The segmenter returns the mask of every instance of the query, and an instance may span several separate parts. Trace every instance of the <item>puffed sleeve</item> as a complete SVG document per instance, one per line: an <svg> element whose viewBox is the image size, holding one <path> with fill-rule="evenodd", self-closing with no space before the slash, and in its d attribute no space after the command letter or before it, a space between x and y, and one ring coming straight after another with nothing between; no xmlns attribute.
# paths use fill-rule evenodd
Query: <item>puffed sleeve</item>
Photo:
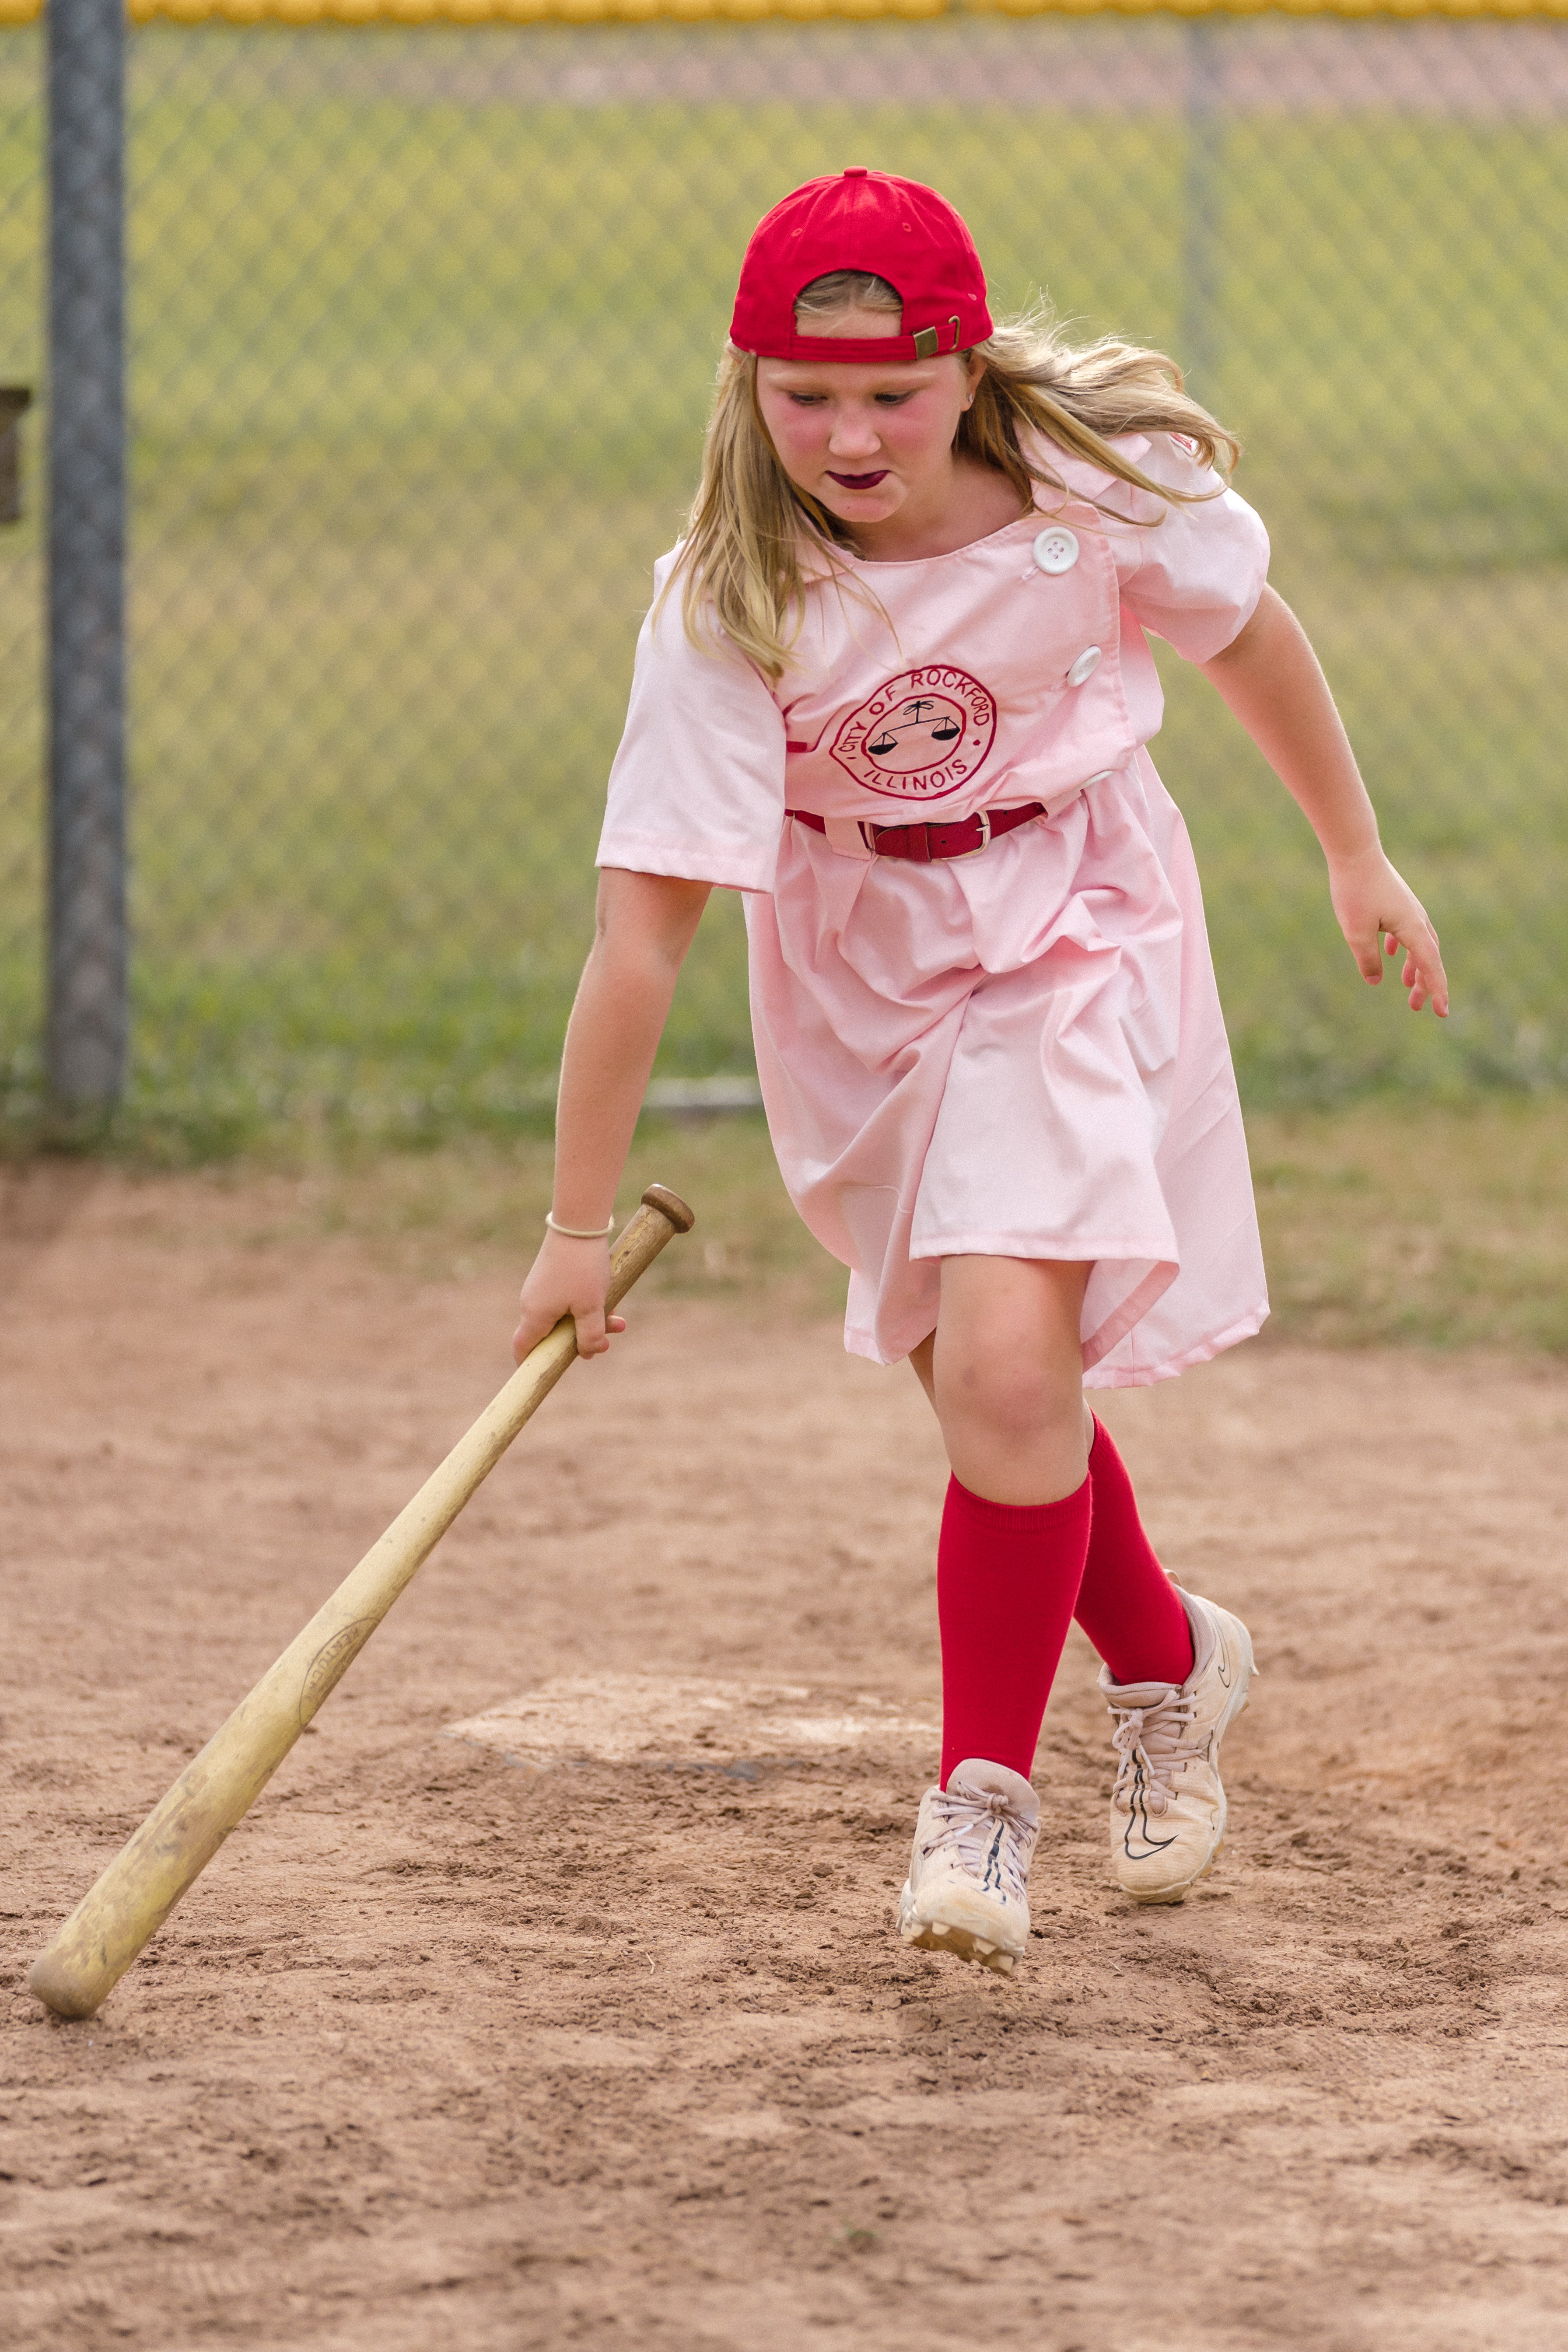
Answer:
<svg viewBox="0 0 1568 2352"><path fill-rule="evenodd" d="M1144 628L1164 639L1189 662L1204 663L1227 648L1251 616L1267 580L1269 550L1267 531L1256 511L1176 438L1154 434L1137 462L1151 478L1178 489L1218 493L1194 504L1166 504L1145 494L1129 493L1128 514L1136 514L1144 527L1113 533L1122 602Z"/></svg>
<svg viewBox="0 0 1568 2352"><path fill-rule="evenodd" d="M692 879L743 890L772 891L782 832L784 800L784 728L783 716L761 676L742 658L723 646L695 646L685 633L679 583L668 597L658 596L639 635L626 725L609 778L606 814L596 865ZM656 590L662 592L675 559L673 551L656 565Z"/></svg>

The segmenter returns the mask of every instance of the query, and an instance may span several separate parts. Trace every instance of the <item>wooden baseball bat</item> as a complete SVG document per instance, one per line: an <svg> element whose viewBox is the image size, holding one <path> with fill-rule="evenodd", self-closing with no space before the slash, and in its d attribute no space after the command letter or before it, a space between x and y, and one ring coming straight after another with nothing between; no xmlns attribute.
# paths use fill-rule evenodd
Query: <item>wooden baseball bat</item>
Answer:
<svg viewBox="0 0 1568 2352"><path fill-rule="evenodd" d="M92 2015L247 1811L440 1538L575 1357L575 1328L567 1316L538 1344L425 1485L187 1768L91 1888L29 1971L29 1988L55 2013L73 2020ZM607 1306L616 1306L672 1236L691 1229L694 1213L672 1192L654 1184L613 1245Z"/></svg>

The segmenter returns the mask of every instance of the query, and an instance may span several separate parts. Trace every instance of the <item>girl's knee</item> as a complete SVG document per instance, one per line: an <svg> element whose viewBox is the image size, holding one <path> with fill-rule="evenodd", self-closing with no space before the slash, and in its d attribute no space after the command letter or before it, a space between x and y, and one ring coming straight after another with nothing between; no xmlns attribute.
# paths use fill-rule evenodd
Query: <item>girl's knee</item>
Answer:
<svg viewBox="0 0 1568 2352"><path fill-rule="evenodd" d="M1000 1443L1030 1447L1077 1434L1083 1424L1082 1390L1076 1366L1067 1370L1000 1354L978 1354L954 1364L941 1363L938 1375L937 1405L943 1420L965 1423L984 1431Z"/></svg>

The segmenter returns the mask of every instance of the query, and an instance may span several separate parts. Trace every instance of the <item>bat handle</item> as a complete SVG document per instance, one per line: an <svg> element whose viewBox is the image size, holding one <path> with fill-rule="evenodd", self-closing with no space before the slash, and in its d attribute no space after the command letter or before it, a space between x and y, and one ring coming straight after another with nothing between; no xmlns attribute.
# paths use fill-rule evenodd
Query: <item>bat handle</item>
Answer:
<svg viewBox="0 0 1568 2352"><path fill-rule="evenodd" d="M678 1194L659 1184L652 1184L642 1192L641 1203L613 1244L605 1308L615 1308L673 1235L689 1233L695 1222L694 1213Z"/></svg>
<svg viewBox="0 0 1568 2352"><path fill-rule="evenodd" d="M647 1188L641 1197L642 1205L657 1210L666 1217L677 1234L684 1234L691 1230L695 1223L695 1213L682 1199L669 1188L655 1183Z"/></svg>

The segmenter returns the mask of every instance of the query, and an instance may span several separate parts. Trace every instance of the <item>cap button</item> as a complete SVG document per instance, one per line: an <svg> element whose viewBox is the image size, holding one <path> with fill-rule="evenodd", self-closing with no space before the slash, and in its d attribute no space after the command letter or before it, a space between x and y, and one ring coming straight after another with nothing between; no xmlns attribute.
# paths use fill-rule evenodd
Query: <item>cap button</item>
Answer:
<svg viewBox="0 0 1568 2352"><path fill-rule="evenodd" d="M842 175L847 178L868 176L868 167L847 167Z"/></svg>

